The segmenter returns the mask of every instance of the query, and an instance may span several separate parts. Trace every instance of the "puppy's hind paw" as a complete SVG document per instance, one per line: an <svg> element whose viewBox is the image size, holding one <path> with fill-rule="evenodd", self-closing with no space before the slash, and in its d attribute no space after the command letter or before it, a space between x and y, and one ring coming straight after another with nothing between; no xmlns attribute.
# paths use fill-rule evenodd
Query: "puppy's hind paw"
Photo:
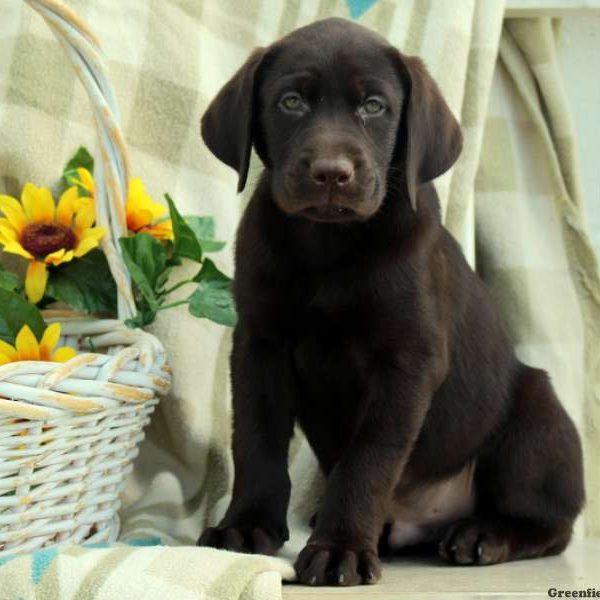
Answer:
<svg viewBox="0 0 600 600"><path fill-rule="evenodd" d="M493 524L480 519L466 519L450 526L438 547L440 555L449 562L461 565L486 565L509 561L509 541L506 536L503 536Z"/></svg>

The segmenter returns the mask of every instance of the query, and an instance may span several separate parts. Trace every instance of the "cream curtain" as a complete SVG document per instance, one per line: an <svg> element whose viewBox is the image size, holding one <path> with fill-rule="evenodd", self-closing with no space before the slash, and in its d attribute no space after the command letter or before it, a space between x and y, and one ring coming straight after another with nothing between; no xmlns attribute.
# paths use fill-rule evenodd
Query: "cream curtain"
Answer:
<svg viewBox="0 0 600 600"><path fill-rule="evenodd" d="M600 535L600 430L600 291L597 261L588 238L584 217L574 129L557 61L557 38L559 23L548 18L508 20L504 23L485 126L484 139L475 186L476 214L477 267L492 290L523 360L549 370L562 401L579 427L584 443L588 504L584 515L585 531L592 535Z"/></svg>

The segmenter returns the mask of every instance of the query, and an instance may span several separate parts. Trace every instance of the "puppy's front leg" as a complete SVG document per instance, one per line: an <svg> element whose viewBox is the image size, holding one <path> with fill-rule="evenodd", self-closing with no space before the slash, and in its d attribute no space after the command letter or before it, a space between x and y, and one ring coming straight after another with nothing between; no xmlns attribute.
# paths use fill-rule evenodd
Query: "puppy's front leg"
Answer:
<svg viewBox="0 0 600 600"><path fill-rule="evenodd" d="M282 346L270 340L260 339L248 335L239 324L235 331L231 363L234 419L233 454L235 473L232 500L224 517L217 527L209 528L200 537L198 544L239 551L274 554L289 537L286 521L290 492L287 460L289 441L293 432L293 419L289 382L285 379L289 374L289 364Z"/></svg>
<svg viewBox="0 0 600 600"><path fill-rule="evenodd" d="M379 370L371 379L363 419L347 450L330 474L324 498L318 513L316 527L307 544L297 559L295 566L300 582L311 585L354 585L362 583L374 583L380 578L380 565L377 553L377 544L393 495L393 491L400 478L424 420L432 395L431 369L423 368L424 375L408 372L403 368L392 367Z"/></svg>

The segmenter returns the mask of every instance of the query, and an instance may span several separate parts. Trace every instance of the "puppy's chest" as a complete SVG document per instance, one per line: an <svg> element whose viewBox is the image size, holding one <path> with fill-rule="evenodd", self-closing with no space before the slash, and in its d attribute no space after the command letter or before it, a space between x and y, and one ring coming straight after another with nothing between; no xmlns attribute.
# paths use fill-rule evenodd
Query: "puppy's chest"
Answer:
<svg viewBox="0 0 600 600"><path fill-rule="evenodd" d="M339 286L320 285L307 289L303 301L294 313L293 358L296 371L305 386L312 388L318 386L329 390L334 389L339 393L355 393L361 389L364 383L375 343L373 322L364 313L371 310L361 298L352 289Z"/></svg>
<svg viewBox="0 0 600 600"><path fill-rule="evenodd" d="M364 286L356 284L341 285L339 281L320 281L310 280L288 291L288 302L285 306L288 341L291 342L293 367L297 377L297 383L304 392L303 396L323 403L333 398L338 402L342 399L348 404L364 391L368 377L369 365L373 364L376 351L383 337L383 329L377 317L380 313L364 290Z"/></svg>
<svg viewBox="0 0 600 600"><path fill-rule="evenodd" d="M338 319L331 321L313 318L305 321L294 340L292 358L300 386L310 397L319 401L335 397L339 403L339 398L345 398L348 402L362 391L366 382L369 353L367 341Z"/></svg>

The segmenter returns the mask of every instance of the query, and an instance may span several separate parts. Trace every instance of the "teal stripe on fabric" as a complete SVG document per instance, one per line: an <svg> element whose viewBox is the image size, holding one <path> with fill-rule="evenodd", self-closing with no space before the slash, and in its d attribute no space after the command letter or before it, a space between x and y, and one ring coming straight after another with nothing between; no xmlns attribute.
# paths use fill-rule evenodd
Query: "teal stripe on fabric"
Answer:
<svg viewBox="0 0 600 600"><path fill-rule="evenodd" d="M37 585L54 558L59 554L59 547L52 547L39 550L31 554L32 566L32 581ZM162 545L162 541L159 537L134 538L120 543L112 544L103 542L99 543L82 544L85 549L104 549L121 545L125 545L133 547L149 547ZM24 555L13 554L0 557L0 568L15 559Z"/></svg>
<svg viewBox="0 0 600 600"><path fill-rule="evenodd" d="M124 542L125 543L130 546L141 547L153 546L162 545L162 540L158 537L150 537L146 538L133 538Z"/></svg>
<svg viewBox="0 0 600 600"><path fill-rule="evenodd" d="M350 14L353 19L358 19L372 7L378 0L346 0Z"/></svg>
<svg viewBox="0 0 600 600"><path fill-rule="evenodd" d="M124 544L129 546L138 547L143 547L161 545L162 543L161 538L153 536L155 537L139 538L133 538L116 544L103 542L83 544L83 548L95 549L99 549L113 547L120 544Z"/></svg>
<svg viewBox="0 0 600 600"><path fill-rule="evenodd" d="M32 557L32 580L35 585L38 585L42 577L58 553L56 546L35 552Z"/></svg>

